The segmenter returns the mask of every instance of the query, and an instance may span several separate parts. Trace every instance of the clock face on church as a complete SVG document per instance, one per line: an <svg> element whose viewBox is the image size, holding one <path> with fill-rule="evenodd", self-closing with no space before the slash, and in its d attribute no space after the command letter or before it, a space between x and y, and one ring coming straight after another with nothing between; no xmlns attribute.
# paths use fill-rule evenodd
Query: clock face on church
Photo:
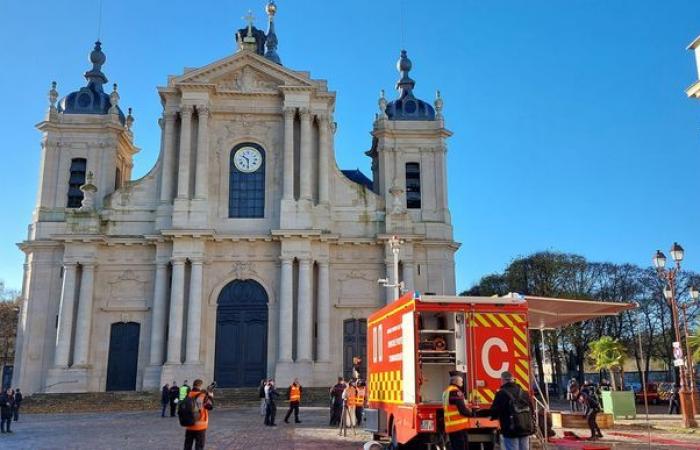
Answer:
<svg viewBox="0 0 700 450"><path fill-rule="evenodd" d="M247 146L237 150L234 155L234 164L237 170L244 173L251 173L257 171L260 167L262 163L262 156L259 150L253 147Z"/></svg>

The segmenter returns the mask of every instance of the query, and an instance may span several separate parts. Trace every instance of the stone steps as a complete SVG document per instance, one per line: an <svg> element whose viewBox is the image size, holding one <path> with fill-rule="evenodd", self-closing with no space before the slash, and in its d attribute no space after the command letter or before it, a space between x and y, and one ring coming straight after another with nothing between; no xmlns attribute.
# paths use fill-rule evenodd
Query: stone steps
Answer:
<svg viewBox="0 0 700 450"><path fill-rule="evenodd" d="M159 410L160 406L160 392L101 392L97 393L73 393L35 394L25 397L22 406L22 411L26 413L52 413L93 412ZM216 407L222 408L259 405L258 388L220 388L215 390ZM328 406L328 388L303 388L302 406ZM279 406L287 406L287 388L279 389L280 396Z"/></svg>

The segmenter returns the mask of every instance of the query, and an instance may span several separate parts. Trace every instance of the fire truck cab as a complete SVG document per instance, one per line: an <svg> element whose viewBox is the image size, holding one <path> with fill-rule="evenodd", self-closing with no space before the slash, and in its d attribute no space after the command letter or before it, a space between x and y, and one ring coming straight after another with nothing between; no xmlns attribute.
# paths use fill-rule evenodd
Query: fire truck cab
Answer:
<svg viewBox="0 0 700 450"><path fill-rule="evenodd" d="M527 302L519 295L498 298L482 297L421 295L417 292L410 292L369 316L367 334L368 404L365 427L377 437L389 437L395 449L404 444L444 443L444 425L442 403L442 392L448 386L450 374L459 373L464 379L464 392L469 408L489 408L500 385L500 373L510 371L523 389L530 392L530 375ZM492 448L497 438L498 423L486 417L469 418L469 443L481 442L485 449Z"/></svg>

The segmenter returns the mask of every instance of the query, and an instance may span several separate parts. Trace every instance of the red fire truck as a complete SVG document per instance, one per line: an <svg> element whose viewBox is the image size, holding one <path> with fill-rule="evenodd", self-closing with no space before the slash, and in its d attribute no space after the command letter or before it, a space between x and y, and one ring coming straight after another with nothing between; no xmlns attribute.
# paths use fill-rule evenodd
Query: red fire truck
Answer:
<svg viewBox="0 0 700 450"><path fill-rule="evenodd" d="M443 426L442 393L449 383L450 373L458 372L463 373L465 394L470 407L488 408L500 384L500 373L507 370L513 374L517 383L526 391L530 391L530 374L527 303L521 296L511 296L498 298L421 295L416 292L410 292L369 316L367 334L368 404L365 427L377 436L389 437L395 449L401 444L430 442L441 443ZM469 418L469 439L471 443L482 442L484 448L492 448L496 439L498 423L487 418Z"/></svg>

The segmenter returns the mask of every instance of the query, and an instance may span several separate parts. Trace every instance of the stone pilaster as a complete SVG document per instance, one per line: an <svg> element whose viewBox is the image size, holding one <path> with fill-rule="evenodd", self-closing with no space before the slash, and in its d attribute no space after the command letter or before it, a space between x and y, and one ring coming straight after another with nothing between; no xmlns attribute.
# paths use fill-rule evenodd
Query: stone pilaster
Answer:
<svg viewBox="0 0 700 450"><path fill-rule="evenodd" d="M200 339L201 319L202 297L203 262L201 259L191 259L191 265L190 284L187 323L186 358L186 364L200 364Z"/></svg>
<svg viewBox="0 0 700 450"><path fill-rule="evenodd" d="M94 280L95 265L92 263L81 264L81 277L76 328L74 366L85 366L89 364L89 359L90 339L92 327Z"/></svg>
<svg viewBox="0 0 700 450"><path fill-rule="evenodd" d="M164 358L163 352L164 348L166 316L167 310L167 297L168 267L166 262L157 262L156 267L153 306L152 311L152 317L150 343L150 356L149 360L151 365L156 366L162 365Z"/></svg>
<svg viewBox="0 0 700 450"><path fill-rule="evenodd" d="M173 258L172 263L172 273L171 296L169 320L168 349L167 347L167 364L176 365L181 364L181 354L184 306L185 268L185 258Z"/></svg>
<svg viewBox="0 0 700 450"><path fill-rule="evenodd" d="M172 201L173 189L173 183L175 168L175 125L176 113L172 111L164 111L164 140L163 149L161 186L160 199L163 204Z"/></svg>
<svg viewBox="0 0 700 450"><path fill-rule="evenodd" d="M196 159L195 186L195 198L202 199L208 199L209 147L208 137L209 133L208 127L209 115L209 108L205 105L197 106L198 118L197 150Z"/></svg>
<svg viewBox="0 0 700 450"><path fill-rule="evenodd" d="M295 172L294 167L294 120L296 113L296 108L284 108L284 167L283 174L284 178L283 183L283 200L294 200L294 176Z"/></svg>
<svg viewBox="0 0 700 450"><path fill-rule="evenodd" d="M290 257L281 257L280 271L279 320L279 334L278 338L279 344L279 361L288 363L292 361L293 315L293 259Z"/></svg>
<svg viewBox="0 0 700 450"><path fill-rule="evenodd" d="M69 363L74 311L75 299L77 264L73 263L64 263L63 283L61 296L55 354L54 363L57 367L67 368Z"/></svg>
<svg viewBox="0 0 700 450"><path fill-rule="evenodd" d="M296 360L299 362L308 362L312 360L312 350L313 346L312 335L313 326L312 289L312 261L307 258L299 259L298 288L297 346L297 356Z"/></svg>
<svg viewBox="0 0 700 450"><path fill-rule="evenodd" d="M330 286L329 282L330 278L330 270L328 261L318 261L318 268L318 352L317 357L318 361L325 362L330 361Z"/></svg>
<svg viewBox="0 0 700 450"><path fill-rule="evenodd" d="M179 160L178 179L178 184L177 199L188 199L190 195L189 189L190 175L191 143L191 131L192 125L191 121L193 110L193 105L182 105L180 110L181 124Z"/></svg>
<svg viewBox="0 0 700 450"><path fill-rule="evenodd" d="M300 199L306 201L311 202L312 198L312 185L313 175L311 172L311 160L312 156L311 139L311 114L308 108L300 108L301 127L300 134Z"/></svg>
<svg viewBox="0 0 700 450"><path fill-rule="evenodd" d="M329 185L328 187L330 173L329 162L330 151L329 134L329 119L327 115L323 114L318 116L319 138L319 158L318 169L319 203L323 204L327 204L329 200Z"/></svg>

